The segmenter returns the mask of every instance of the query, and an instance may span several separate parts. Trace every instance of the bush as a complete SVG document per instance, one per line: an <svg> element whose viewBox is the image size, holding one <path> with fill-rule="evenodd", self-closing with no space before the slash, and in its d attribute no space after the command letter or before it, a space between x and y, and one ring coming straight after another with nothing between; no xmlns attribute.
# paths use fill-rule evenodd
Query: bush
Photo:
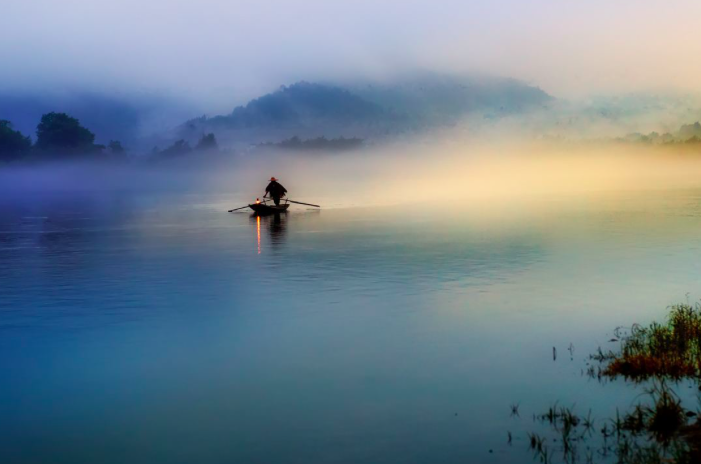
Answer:
<svg viewBox="0 0 701 464"><path fill-rule="evenodd" d="M23 158L28 154L32 146L31 139L27 136L22 135L19 131L13 130L11 122L6 120L0 120L0 162L12 162Z"/></svg>
<svg viewBox="0 0 701 464"><path fill-rule="evenodd" d="M67 155L81 155L89 153L93 153L101 151L102 145L94 145L95 135L86 128L80 125L79 120L64 113L58 113L52 112L42 116L41 121L37 127L37 138L36 147L40 150L54 154Z"/></svg>

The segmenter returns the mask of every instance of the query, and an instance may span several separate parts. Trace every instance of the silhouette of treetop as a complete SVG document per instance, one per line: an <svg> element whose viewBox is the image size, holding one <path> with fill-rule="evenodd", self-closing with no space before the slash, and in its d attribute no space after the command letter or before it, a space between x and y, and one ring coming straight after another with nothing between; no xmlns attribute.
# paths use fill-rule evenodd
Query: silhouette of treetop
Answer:
<svg viewBox="0 0 701 464"><path fill-rule="evenodd" d="M36 144L37 148L44 150L50 150L82 152L96 151L98 147L94 145L95 135L86 128L81 126L78 119L71 117L64 113L58 113L52 112L42 116L41 120L37 127L37 140Z"/></svg>
<svg viewBox="0 0 701 464"><path fill-rule="evenodd" d="M4 120L0 120L0 161L13 161L21 157L31 149L31 142L30 138L13 129L10 121Z"/></svg>

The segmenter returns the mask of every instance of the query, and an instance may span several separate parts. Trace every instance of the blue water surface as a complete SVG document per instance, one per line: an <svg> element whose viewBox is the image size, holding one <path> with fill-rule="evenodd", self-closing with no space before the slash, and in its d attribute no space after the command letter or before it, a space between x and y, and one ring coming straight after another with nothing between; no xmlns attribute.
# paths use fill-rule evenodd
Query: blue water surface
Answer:
<svg viewBox="0 0 701 464"><path fill-rule="evenodd" d="M286 215L258 218L246 213L226 213L237 202L226 195L116 192L31 194L0 199L0 463L397 463L532 462L525 433L533 427L531 416L558 400L592 409L602 417L632 402L630 387L620 383L602 385L582 375L590 352L607 344L615 327L662 317L668 304L698 297L701 266L701 191L621 193L608 198L544 198L530 211L479 212L449 208L339 208L316 211L295 207ZM520 403L521 418L510 417L511 403Z"/></svg>

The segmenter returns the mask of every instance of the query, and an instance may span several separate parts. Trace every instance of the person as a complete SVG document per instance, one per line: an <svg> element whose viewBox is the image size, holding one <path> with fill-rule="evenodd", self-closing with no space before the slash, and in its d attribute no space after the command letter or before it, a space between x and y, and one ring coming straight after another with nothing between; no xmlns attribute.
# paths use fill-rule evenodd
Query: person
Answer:
<svg viewBox="0 0 701 464"><path fill-rule="evenodd" d="M264 197L269 195L273 200L276 206L280 206L280 200L288 191L279 183L275 177L271 177L270 182L266 188Z"/></svg>

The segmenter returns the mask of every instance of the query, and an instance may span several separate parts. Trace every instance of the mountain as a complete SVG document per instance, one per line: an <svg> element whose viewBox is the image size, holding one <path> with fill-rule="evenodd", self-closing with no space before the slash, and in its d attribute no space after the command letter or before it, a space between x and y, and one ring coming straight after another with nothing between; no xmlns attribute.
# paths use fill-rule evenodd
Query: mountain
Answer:
<svg viewBox="0 0 701 464"><path fill-rule="evenodd" d="M236 108L228 115L191 119L177 129L177 138L193 140L205 133L212 132L227 145L235 144L246 145L285 140L295 136L308 139L320 137L373 138L454 123L468 115L493 118L526 111L546 105L554 99L542 90L511 79L459 78L436 75L425 75L420 77L391 83L364 83L344 84L300 82L277 90Z"/></svg>
<svg viewBox="0 0 701 464"><path fill-rule="evenodd" d="M367 135L369 128L397 119L380 106L364 99L340 87L306 82L301 82L288 86L284 86L273 92L252 100L244 106L237 107L229 114L209 118L205 116L190 120L178 128L177 137L192 140L204 133L213 133L226 145L245 145L288 139L295 136L310 138L324 136L341 137L345 135Z"/></svg>
<svg viewBox="0 0 701 464"><path fill-rule="evenodd" d="M431 73L424 73L388 83L379 83L366 82L347 86L351 92L394 113L400 114L417 123L430 125L450 123L469 114L495 117L521 112L546 105L555 99L539 88L530 86L514 79L478 77L461 77Z"/></svg>
<svg viewBox="0 0 701 464"><path fill-rule="evenodd" d="M212 134L223 148L243 148L266 143L277 143L287 140L356 139L371 140L453 124L467 116L492 119L548 105L553 99L540 89L509 79L479 78L462 78L426 73L385 82L318 83L298 82L254 99L227 114L210 117L204 116L181 122L194 113L193 107L176 100L150 94L115 94L81 91L34 93L0 92L0 120L10 120L12 130L35 139L37 125L42 116L49 113L66 113L95 135L95 143L106 145L111 141L118 141L133 153L143 153L155 147L167 147L180 140L193 146L204 136Z"/></svg>
<svg viewBox="0 0 701 464"><path fill-rule="evenodd" d="M380 106L365 100L341 88L305 82L300 82L287 87L282 87L275 92L250 101L247 105L238 107L229 115L212 118L209 124L236 129L259 127L280 128L322 123L327 124L343 124L361 121L375 121L387 116Z"/></svg>

